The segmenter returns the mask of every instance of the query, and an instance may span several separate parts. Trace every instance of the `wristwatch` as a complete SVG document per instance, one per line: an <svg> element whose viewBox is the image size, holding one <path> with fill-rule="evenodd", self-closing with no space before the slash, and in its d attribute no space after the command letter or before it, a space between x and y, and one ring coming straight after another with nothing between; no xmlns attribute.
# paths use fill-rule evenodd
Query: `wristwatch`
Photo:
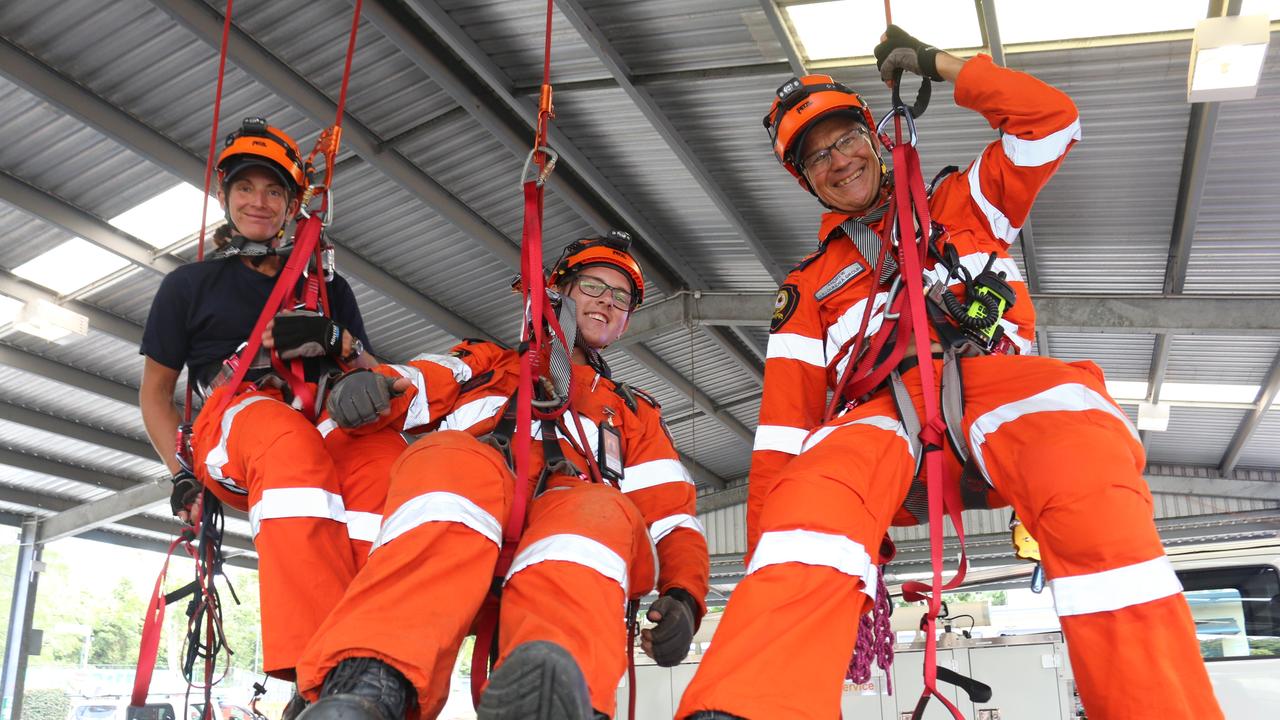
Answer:
<svg viewBox="0 0 1280 720"><path fill-rule="evenodd" d="M341 357L340 360L343 362L351 362L355 360L364 353L364 348L361 340L353 335L351 345L350 353Z"/></svg>

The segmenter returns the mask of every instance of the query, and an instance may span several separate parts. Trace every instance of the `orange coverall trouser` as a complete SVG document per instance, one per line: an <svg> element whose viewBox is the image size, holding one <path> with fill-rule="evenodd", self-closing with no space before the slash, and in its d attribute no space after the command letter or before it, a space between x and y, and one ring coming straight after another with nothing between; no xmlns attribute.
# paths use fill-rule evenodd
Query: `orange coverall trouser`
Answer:
<svg viewBox="0 0 1280 720"><path fill-rule="evenodd" d="M1050 358L997 356L962 360L966 404L963 428L986 476L1039 541L1042 559L1063 627L1079 692L1090 718L1109 720L1222 718L1200 654L1190 611L1165 555L1152 518L1152 500L1141 474L1145 458L1135 432L1106 393L1101 371L1091 363L1066 364ZM714 708L752 719L838 717L843 678L854 646L860 613L869 611L876 580L875 553L909 487L915 463L890 396L885 391L813 433L767 497L760 521L762 533L743 581L735 590L713 641L681 703L677 717ZM918 370L903 377L923 418Z"/></svg>
<svg viewBox="0 0 1280 720"><path fill-rule="evenodd" d="M225 389L213 394L193 427L194 468L199 479L229 506L248 511L258 557L264 668L272 676L291 681L302 649L339 599L366 558L377 531L389 481L390 466L407 445L399 433L389 430L362 436L351 435L322 419L318 427L285 403L275 390L246 392L236 397L220 415L212 412Z"/></svg>
<svg viewBox="0 0 1280 720"><path fill-rule="evenodd" d="M439 431L420 439L395 462L382 530L367 563L305 652L299 667L299 689L314 701L329 670L349 657L376 657L398 669L417 690L417 718L434 718L446 702L452 670L463 638L468 635L493 579L504 523L512 503L514 479L499 452L460 431ZM583 669L595 709L612 714L617 685L626 666L625 600L643 596L654 584L653 550L642 515L632 502L613 487L576 482L558 487L554 486L530 503L527 523L503 589L499 623L499 665L519 644L540 639L555 642L569 651Z"/></svg>

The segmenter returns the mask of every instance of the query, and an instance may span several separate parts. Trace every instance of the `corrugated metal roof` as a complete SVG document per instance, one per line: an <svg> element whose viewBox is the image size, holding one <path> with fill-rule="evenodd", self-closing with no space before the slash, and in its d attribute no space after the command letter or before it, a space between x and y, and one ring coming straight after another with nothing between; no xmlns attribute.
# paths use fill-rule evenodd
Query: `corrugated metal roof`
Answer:
<svg viewBox="0 0 1280 720"><path fill-rule="evenodd" d="M1244 410L1175 406L1170 409L1170 420L1167 432L1148 433L1147 447L1149 459L1154 462L1217 465L1246 413Z"/></svg>

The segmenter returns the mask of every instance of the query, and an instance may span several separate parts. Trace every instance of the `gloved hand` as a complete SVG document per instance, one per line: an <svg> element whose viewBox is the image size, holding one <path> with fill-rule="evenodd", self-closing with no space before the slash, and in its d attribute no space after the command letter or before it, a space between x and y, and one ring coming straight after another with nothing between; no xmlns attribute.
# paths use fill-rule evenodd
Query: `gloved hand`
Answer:
<svg viewBox="0 0 1280 720"><path fill-rule="evenodd" d="M202 490L202 484L193 474L182 468L171 479L173 487L170 499L170 504L173 515L189 523L191 507L199 497Z"/></svg>
<svg viewBox="0 0 1280 720"><path fill-rule="evenodd" d="M695 630L695 610L689 606L693 599L686 601L669 592L658 598L649 608L646 617L657 624L654 628L641 630L642 650L663 667L673 667L683 661L688 654Z"/></svg>
<svg viewBox="0 0 1280 720"><path fill-rule="evenodd" d="M897 26L890 24L884 34L884 40L873 49L877 65L883 81L888 82L892 80L895 70L902 69L935 81L941 81L945 79L937 72L936 59L939 49L918 40Z"/></svg>
<svg viewBox="0 0 1280 720"><path fill-rule="evenodd" d="M342 428L349 429L375 422L379 416L389 411L391 398L401 396L410 383L402 378L394 378L367 370L362 369L350 372L340 377L329 391L325 406L333 420Z"/></svg>
<svg viewBox="0 0 1280 720"><path fill-rule="evenodd" d="M275 349L281 359L286 360L302 357L318 357L327 356L338 357L342 354L344 327L329 318L311 311L282 311L275 316L264 332L264 346Z"/></svg>

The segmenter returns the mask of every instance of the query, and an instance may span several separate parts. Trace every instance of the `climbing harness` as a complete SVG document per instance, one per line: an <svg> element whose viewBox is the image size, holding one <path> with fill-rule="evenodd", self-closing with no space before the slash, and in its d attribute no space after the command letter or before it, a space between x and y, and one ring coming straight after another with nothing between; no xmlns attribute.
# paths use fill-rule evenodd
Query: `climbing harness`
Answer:
<svg viewBox="0 0 1280 720"><path fill-rule="evenodd" d="M221 504L208 488L203 490L192 509L191 526L182 529L170 546L145 617L129 716L146 717L146 701L156 659L166 605L191 594L187 612L189 621L182 669L190 687L197 687L195 669L197 659L203 662L204 720L213 720L212 689L218 655L231 654L222 629L222 611L215 580L222 572L223 518ZM300 307L327 314L328 302L325 281L333 277L333 249L323 241L323 230L331 221L331 189L361 9L362 0L356 0L334 125L323 131L310 155L300 164L307 187L301 189L298 224L291 244L272 252L288 258L262 311L241 351L229 365L231 389L223 393L217 406L209 412L221 413L227 408L254 362L239 359L257 357L264 327L280 309ZM225 70L233 12L233 0L226 1L204 190L207 198L212 183ZM270 364L291 390L295 406L314 420L320 406L313 390L305 383L301 358L284 363L273 350ZM186 387L184 414L175 442L176 458L183 469L193 473L192 433L193 383L189 380ZM169 558L180 547L195 560L196 579L177 591L164 594ZM265 120L253 118L241 124L241 133L271 137L287 151L291 148L269 133ZM203 261L208 203L203 204L197 261ZM324 181L318 185L311 182L315 156L324 155ZM296 285L314 259L314 264L307 276L301 300L297 296ZM312 200L319 196L318 207L312 208ZM226 584L236 602L234 588Z"/></svg>

